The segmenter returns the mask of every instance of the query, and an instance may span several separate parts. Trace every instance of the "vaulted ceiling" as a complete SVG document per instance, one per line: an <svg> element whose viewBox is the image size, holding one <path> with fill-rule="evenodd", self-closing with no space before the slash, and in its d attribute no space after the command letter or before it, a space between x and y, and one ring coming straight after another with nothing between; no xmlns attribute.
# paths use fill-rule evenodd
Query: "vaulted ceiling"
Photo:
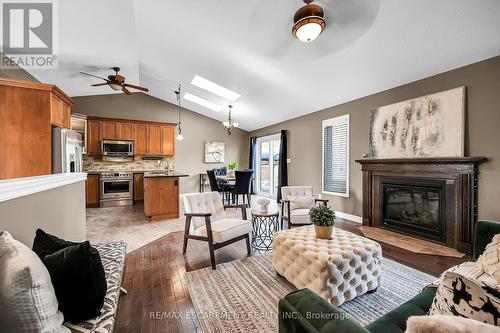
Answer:
<svg viewBox="0 0 500 333"><path fill-rule="evenodd" d="M179 82L184 90L223 106L223 111L215 112L188 101L182 101L184 107L219 120L227 117L228 101L189 84L196 73L242 95L235 103L234 116L243 129L251 130L329 107L500 54L500 0L317 0L326 10L327 30L310 44L301 43L292 37L291 30L293 14L304 3L299 0L135 0L80 0L76 1L58 1L58 70L29 70L39 81L55 83L72 96L93 95L115 93L108 87L90 87L100 81L78 74L82 70L102 77L111 74L110 66L119 66L128 83L149 87L151 95L175 104L174 90Z"/></svg>

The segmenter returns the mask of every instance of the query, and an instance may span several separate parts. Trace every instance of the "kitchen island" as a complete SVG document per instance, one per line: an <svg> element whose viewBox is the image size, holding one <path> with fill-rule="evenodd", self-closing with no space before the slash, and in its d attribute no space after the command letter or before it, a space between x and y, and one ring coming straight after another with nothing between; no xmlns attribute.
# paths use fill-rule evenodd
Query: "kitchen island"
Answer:
<svg viewBox="0 0 500 333"><path fill-rule="evenodd" d="M179 178L188 176L187 174L167 172L157 172L148 172L144 173L144 213L152 220L156 220L170 218L179 218Z"/></svg>

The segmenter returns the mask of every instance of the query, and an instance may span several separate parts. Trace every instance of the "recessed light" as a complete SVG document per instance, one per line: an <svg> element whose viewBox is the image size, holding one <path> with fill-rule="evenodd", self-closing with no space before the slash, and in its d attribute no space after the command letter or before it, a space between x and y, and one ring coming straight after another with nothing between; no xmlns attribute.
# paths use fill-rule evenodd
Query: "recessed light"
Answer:
<svg viewBox="0 0 500 333"><path fill-rule="evenodd" d="M185 99L192 102L212 110L217 112L221 111L222 107L214 103L200 97L194 95L190 93L186 92L183 97Z"/></svg>
<svg viewBox="0 0 500 333"><path fill-rule="evenodd" d="M230 90L213 82L202 77L196 74L191 82L191 84L208 91L221 97L233 102L237 100L241 95Z"/></svg>

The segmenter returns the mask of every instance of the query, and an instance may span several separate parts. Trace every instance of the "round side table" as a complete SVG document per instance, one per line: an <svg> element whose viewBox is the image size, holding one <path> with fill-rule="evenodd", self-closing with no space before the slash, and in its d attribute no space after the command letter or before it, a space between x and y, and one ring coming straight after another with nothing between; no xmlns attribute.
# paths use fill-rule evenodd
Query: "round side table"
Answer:
<svg viewBox="0 0 500 333"><path fill-rule="evenodd" d="M253 227L252 236L252 247L258 250L263 251L270 251L272 246L272 242L274 233L279 230L279 212L275 210L270 210L266 213L264 213L259 210L251 210L252 218L252 223Z"/></svg>

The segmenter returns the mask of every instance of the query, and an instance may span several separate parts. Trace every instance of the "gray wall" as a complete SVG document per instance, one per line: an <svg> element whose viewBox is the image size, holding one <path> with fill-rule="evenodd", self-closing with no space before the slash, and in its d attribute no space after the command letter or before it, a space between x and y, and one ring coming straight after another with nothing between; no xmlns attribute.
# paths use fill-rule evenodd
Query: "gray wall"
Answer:
<svg viewBox="0 0 500 333"><path fill-rule="evenodd" d="M80 182L19 198L14 199L0 203L0 231L6 230L13 235L13 237L31 248L35 234L36 229L40 228L48 232L64 239L75 241L81 241L86 239L85 181Z"/></svg>
<svg viewBox="0 0 500 333"><path fill-rule="evenodd" d="M350 114L350 198L328 196L336 210L347 213L361 216L362 212L361 199L361 166L353 161L362 157L362 153L368 151L369 109L461 86L467 86L466 156L486 156L490 161L480 167L479 185L479 218L500 220L500 209L498 203L500 196L500 149L499 145L500 121L500 57L495 57L481 62L447 72L333 107L258 130L250 133L251 136L261 136L277 132L282 129L288 130L288 154L292 161L289 165L289 183L294 185L305 184L312 184L318 193L321 189L321 144L322 120L341 115ZM324 94L329 90L326 86Z"/></svg>
<svg viewBox="0 0 500 333"><path fill-rule="evenodd" d="M222 164L204 164L204 141L211 141L226 142L225 166L232 160L237 160L244 169L248 166L249 137L248 132L238 129L229 136L220 122L202 115L183 109L182 114L182 132L184 137L184 141L176 141L175 167L176 171L185 172L191 176L181 179L181 192L188 193L198 191L200 173L205 173L207 169L222 166ZM76 104L71 111L94 116L168 122L176 123L178 119L177 106L142 93L136 93L131 96L120 94L74 97Z"/></svg>

